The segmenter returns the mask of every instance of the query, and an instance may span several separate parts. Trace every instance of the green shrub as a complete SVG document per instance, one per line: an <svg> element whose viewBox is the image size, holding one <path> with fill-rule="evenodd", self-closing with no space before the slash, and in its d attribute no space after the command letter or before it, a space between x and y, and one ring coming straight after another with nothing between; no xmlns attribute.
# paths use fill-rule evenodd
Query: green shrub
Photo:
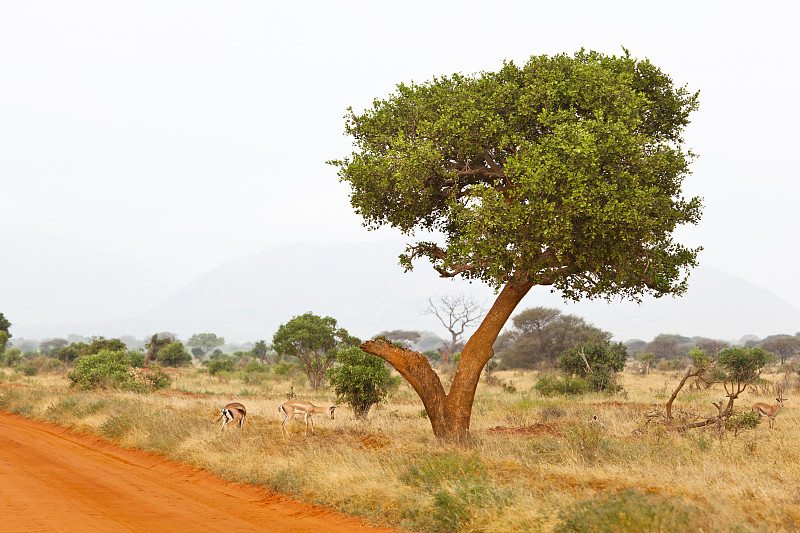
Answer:
<svg viewBox="0 0 800 533"><path fill-rule="evenodd" d="M161 389L168 388L172 382L171 378L162 368L157 365L152 365L150 369L136 368L129 368L129 375L128 379L118 385L119 388L141 393L145 393Z"/></svg>
<svg viewBox="0 0 800 533"><path fill-rule="evenodd" d="M739 411L730 416L726 422L726 429L742 428L751 429L757 427L761 421L758 414L747 411Z"/></svg>
<svg viewBox="0 0 800 533"><path fill-rule="evenodd" d="M73 369L67 376L73 387L84 390L116 388L141 392L149 392L153 390L169 387L172 379L159 367L155 365L150 369L132 368L127 352L121 350L115 351L103 349L98 353L85 355L78 358Z"/></svg>
<svg viewBox="0 0 800 533"><path fill-rule="evenodd" d="M181 342L173 342L162 348L158 353L158 362L165 366L176 367L185 366L191 363L192 357L187 351Z"/></svg>
<svg viewBox="0 0 800 533"><path fill-rule="evenodd" d="M393 377L381 358L367 353L356 347L340 350L336 355L337 365L327 371L327 378L333 387L338 399L350 405L356 418L364 419L373 405L385 400L390 392L397 389L400 383L400 378Z"/></svg>
<svg viewBox="0 0 800 533"><path fill-rule="evenodd" d="M75 367L67 376L73 387L85 390L101 388L117 388L128 380L130 375L130 365L123 350L116 351L101 349L98 353L81 356L75 362Z"/></svg>
<svg viewBox="0 0 800 533"><path fill-rule="evenodd" d="M22 358L22 354L20 350L16 348L9 348L4 352L3 357L2 364L7 367L13 368L19 364Z"/></svg>
<svg viewBox="0 0 800 533"><path fill-rule="evenodd" d="M139 351L128 351L127 354L127 358L129 363L131 367L136 368L143 368L145 359L145 354Z"/></svg>
<svg viewBox="0 0 800 533"><path fill-rule="evenodd" d="M564 353L559 360L557 367L566 374L580 377L587 380L592 390L614 392L621 390L613 376L614 374L623 370L627 356L627 348L621 343L610 345L606 343L587 343L578 347L573 348Z"/></svg>
<svg viewBox="0 0 800 533"><path fill-rule="evenodd" d="M245 368L245 373L270 373L270 368L268 365L262 364L257 361L253 360L248 363Z"/></svg>
<svg viewBox="0 0 800 533"><path fill-rule="evenodd" d="M587 393L592 388L588 380L578 377L568 375L560 377L549 374L544 374L539 378L534 386L535 390L544 396L565 395L581 395Z"/></svg>
<svg viewBox="0 0 800 533"><path fill-rule="evenodd" d="M36 366L31 362L29 362L20 366L19 370L26 376L33 376L37 374L38 370Z"/></svg>
<svg viewBox="0 0 800 533"><path fill-rule="evenodd" d="M223 372L233 372L235 369L235 361L231 359L224 359L216 358L218 359L209 360L207 365L209 373L213 375L219 374Z"/></svg>
<svg viewBox="0 0 800 533"><path fill-rule="evenodd" d="M274 372L275 374L281 376L289 376L293 375L296 371L296 365L293 363L281 362L275 365Z"/></svg>

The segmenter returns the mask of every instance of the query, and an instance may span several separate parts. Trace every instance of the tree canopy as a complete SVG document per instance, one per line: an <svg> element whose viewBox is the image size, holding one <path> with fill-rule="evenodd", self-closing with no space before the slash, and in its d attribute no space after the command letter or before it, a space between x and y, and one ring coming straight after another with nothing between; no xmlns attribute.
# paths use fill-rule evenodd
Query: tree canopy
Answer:
<svg viewBox="0 0 800 533"><path fill-rule="evenodd" d="M332 162L340 167L340 177L352 186L351 203L369 228L390 225L410 234L417 230L431 230L442 233L445 243L421 242L409 246L401 261L409 269L415 257L428 257L442 276L461 276L482 280L498 288L510 280L554 286L569 298L621 295L638 298L643 291L657 296L686 290L681 270L695 264L696 251L674 242L671 233L679 224L698 222L700 215L700 198L684 199L680 188L693 155L681 148L683 130L699 96L674 85L671 79L648 61L581 51L574 55L536 56L520 67L509 61L498 71L470 77L456 74L419 84L399 84L395 93L358 115L350 108L345 131L354 138L357 149L349 158Z"/></svg>
<svg viewBox="0 0 800 533"><path fill-rule="evenodd" d="M285 324L281 325L273 337L273 349L281 356L292 356L297 358L308 378L310 388L315 391L323 384L326 373L336 360L336 352L341 349L358 345L360 341L356 338L351 336L344 328L338 328L336 319L328 316L322 317L309 312L295 317Z"/></svg>
<svg viewBox="0 0 800 533"><path fill-rule="evenodd" d="M588 323L581 317L569 314L563 314L558 309L541 307L536 307L524 310L512 318L513 328L502 335L496 343L497 356L501 361L501 368L522 368L553 367L563 353L581 343L592 341L606 344L611 338L611 333L602 330Z"/></svg>
<svg viewBox="0 0 800 533"><path fill-rule="evenodd" d="M5 317L3 313L0 313L0 331L7 333L7 337L9 340L12 336L9 330L10 330L11 324L9 320Z"/></svg>
<svg viewBox="0 0 800 533"><path fill-rule="evenodd" d="M199 355L205 356L213 348L221 346L225 344L225 340L224 337L219 337L213 333L198 333L191 336L187 343L188 346L195 348L199 350Z"/></svg>
<svg viewBox="0 0 800 533"><path fill-rule="evenodd" d="M378 357L367 353L356 347L351 347L346 349L339 351L336 357L338 363L327 371L327 376L336 393L338 400L343 401L350 405L356 418L364 420L372 406L385 400L391 392L397 388L400 383L400 379L392 376L384 361Z"/></svg>
<svg viewBox="0 0 800 533"><path fill-rule="evenodd" d="M387 99L377 99L362 114L348 109L345 130L354 140L355 152L331 163L339 167L339 178L351 186L351 204L371 230L387 224L412 237L418 231L432 236L408 245L399 260L409 270L415 258L426 257L443 278L456 276L483 281L501 291L480 326L465 345L449 393L445 393L437 375L416 355L379 341L366 342L362 348L389 361L419 392L437 436L466 436L474 394L481 371L492 355L492 345L516 306L534 285L549 285L569 299L618 296L640 299L643 293L658 296L685 292L687 271L696 264L697 251L675 242L671 233L680 225L700 221L701 199L683 197L681 187L694 154L683 149L682 134L699 96L673 84L671 78L647 60L636 60L626 51L620 58L582 50L572 55L534 56L522 66L507 61L500 70L470 76L455 74L420 83L401 84Z"/></svg>

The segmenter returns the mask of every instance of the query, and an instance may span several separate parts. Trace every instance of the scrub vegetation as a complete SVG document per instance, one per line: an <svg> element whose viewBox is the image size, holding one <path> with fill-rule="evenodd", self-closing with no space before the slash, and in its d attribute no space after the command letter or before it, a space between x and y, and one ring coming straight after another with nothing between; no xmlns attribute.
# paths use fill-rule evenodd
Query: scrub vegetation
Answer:
<svg viewBox="0 0 800 533"><path fill-rule="evenodd" d="M304 371L286 363L264 365L253 362L212 373L207 366L166 369L171 385L151 392L123 387L86 390L71 385L66 367L43 370L30 377L19 368L4 368L0 380L0 409L96 435L121 446L145 449L237 481L268 487L278 492L408 531L795 531L800 520L800 504L796 490L800 477L800 431L792 401L799 387L797 373L777 366L770 367L738 397L727 432L711 426L679 432L670 429L658 415L683 377L684 371L652 369L645 374L634 361L616 375L617 391L595 392L586 388L567 394L535 387L547 375L535 370L498 370L478 385L468 445L446 444L432 434L421 401L405 382L386 401L375 404L366 419L358 417L347 405L340 405L335 421L319 416L314 437L302 437L302 431L291 431L289 440L282 439L277 406L291 396L323 405L335 403L333 389L311 390ZM713 417L717 412L713 404L726 394L721 384L685 386L673 402L674 417ZM790 397L772 429L744 414L755 401L771 402L777 387ZM249 416L244 432L219 430L219 409L232 400L246 404ZM440 371L446 384L449 372Z"/></svg>

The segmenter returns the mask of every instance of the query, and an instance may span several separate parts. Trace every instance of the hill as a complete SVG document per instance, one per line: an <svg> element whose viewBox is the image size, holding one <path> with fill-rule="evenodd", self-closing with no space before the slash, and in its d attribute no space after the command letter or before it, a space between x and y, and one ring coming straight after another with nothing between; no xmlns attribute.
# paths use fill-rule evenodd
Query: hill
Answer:
<svg viewBox="0 0 800 533"><path fill-rule="evenodd" d="M414 329L445 333L435 318L421 313L429 296L466 293L489 305L493 300L493 292L482 284L439 278L426 262L419 262L414 271L404 274L396 259L405 247L399 240L375 243L292 244L277 246L225 264L205 274L158 302L153 295L164 295L162 286L147 287L148 276L137 272L120 274L120 265L106 265L107 270L86 273L80 284L64 285L64 276L55 271L40 273L48 290L28 293L31 306L49 305L48 318L81 315L70 311L72 304L106 306L116 312L123 308L135 311L126 316L112 315L106 320L76 320L60 324L46 323L33 327L12 319L27 337L65 336L69 333L143 336L160 331L172 331L184 338L196 332L213 332L235 342L271 338L279 325L306 311L332 316L353 334L364 338L386 329ZM612 332L617 340L636 338L648 340L660 333L704 336L734 341L749 333L761 337L777 333L794 333L800 329L800 312L775 294L739 278L708 267L699 267L691 274L689 291L682 298L645 298L642 303L597 301L566 304L546 287L534 288L517 310L538 306L556 307L565 312L580 315L598 327ZM150 309L144 312L142 299L152 298ZM126 284L114 283L126 275ZM89 278L101 280L94 286Z"/></svg>

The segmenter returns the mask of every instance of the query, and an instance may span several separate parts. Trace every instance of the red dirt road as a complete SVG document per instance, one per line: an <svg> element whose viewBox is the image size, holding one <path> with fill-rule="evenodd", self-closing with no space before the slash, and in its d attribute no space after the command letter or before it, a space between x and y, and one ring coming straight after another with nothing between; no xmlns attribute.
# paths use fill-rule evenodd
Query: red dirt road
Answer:
<svg viewBox="0 0 800 533"><path fill-rule="evenodd" d="M170 532L189 531L207 533L216 532L329 533L393 531L363 526L357 519L337 515L330 511L281 497L263 489L225 481L209 473L166 460L153 454L120 448L89 436L72 433L68 430L0 411L0 532Z"/></svg>

